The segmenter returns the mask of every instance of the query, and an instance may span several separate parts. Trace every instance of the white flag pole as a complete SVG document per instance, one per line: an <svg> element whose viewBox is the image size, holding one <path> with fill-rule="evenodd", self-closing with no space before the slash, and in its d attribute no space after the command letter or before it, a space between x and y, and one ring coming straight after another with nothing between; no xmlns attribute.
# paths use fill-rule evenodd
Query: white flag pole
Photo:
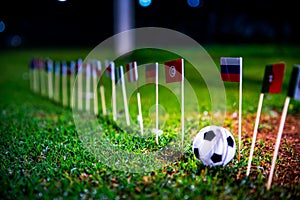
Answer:
<svg viewBox="0 0 300 200"><path fill-rule="evenodd" d="M54 99L58 104L60 100L60 65L59 61L56 61L55 66L55 94Z"/></svg>
<svg viewBox="0 0 300 200"><path fill-rule="evenodd" d="M267 186L267 190L269 190L271 186L273 175L275 167L277 157L279 149L281 139L285 122L289 105L290 99L289 95L288 97L287 95L285 102L282 114L279 128L277 137L274 151L272 161L271 167L268 179Z"/></svg>
<svg viewBox="0 0 300 200"><path fill-rule="evenodd" d="M111 72L112 88L112 106L113 116L113 120L116 121L117 119L116 101L116 92L115 77L115 67L114 62L112 62L110 63L111 67Z"/></svg>
<svg viewBox="0 0 300 200"><path fill-rule="evenodd" d="M73 99L73 91L74 83L75 71L75 67L76 65L74 61L71 61L70 64L70 73L71 71L70 78L70 106L73 110L74 106L74 100L75 96Z"/></svg>
<svg viewBox="0 0 300 200"><path fill-rule="evenodd" d="M184 148L184 110L185 112L184 105L184 61L185 60L181 59L182 65L182 76L181 91L181 123L182 139L182 148Z"/></svg>
<svg viewBox="0 0 300 200"><path fill-rule="evenodd" d="M39 61L39 69L41 84L41 94L42 96L46 96L46 85L45 80L46 82L45 77L45 73L44 64L42 60L40 63Z"/></svg>
<svg viewBox="0 0 300 200"><path fill-rule="evenodd" d="M126 122L128 126L130 126L130 122L129 113L127 100L126 89L125 84L124 73L123 66L120 66L121 80L122 87L123 97L124 106L125 112Z"/></svg>
<svg viewBox="0 0 300 200"><path fill-rule="evenodd" d="M77 87L78 91L77 93L78 99L78 110L82 110L83 106L82 102L83 94L82 96L82 91L83 75L82 74L83 70L82 61L80 58L77 62L79 63L77 63L78 67L78 72L77 76L78 82L77 80L78 84L78 89Z"/></svg>
<svg viewBox="0 0 300 200"><path fill-rule="evenodd" d="M144 133L143 120L142 112L141 101L139 89L138 82L138 75L137 66L136 62L132 63L134 64L134 68L137 80L136 79L137 87L137 95L138 111L138 119L140 126L141 135L145 134Z"/></svg>
<svg viewBox="0 0 300 200"><path fill-rule="evenodd" d="M248 177L250 173L252 159L254 151L256 140L258 129L258 128L261 112L264 97L264 93L261 93L260 95L257 111L256 119L254 129L252 141L250 153L248 161L247 173L246 174Z"/></svg>
<svg viewBox="0 0 300 200"><path fill-rule="evenodd" d="M85 67L86 73L86 98L85 96L86 102L85 100L86 104L86 111L89 112L91 111L90 104L90 96L91 90L90 92L91 76L91 68L90 63L88 60Z"/></svg>
<svg viewBox="0 0 300 200"><path fill-rule="evenodd" d="M67 91L67 66L66 62L63 62L62 65L62 97L63 95L62 102L63 106L65 106L66 107L68 103L66 102L68 102Z"/></svg>
<svg viewBox="0 0 300 200"><path fill-rule="evenodd" d="M48 95L49 99L52 99L53 97L53 77L52 79L53 73L53 62L50 60L48 60L47 63L48 83Z"/></svg>
<svg viewBox="0 0 300 200"><path fill-rule="evenodd" d="M155 126L156 130L156 143L158 144L159 128L158 113L159 115L158 110L158 64L156 61L155 66L155 77L156 93L156 128Z"/></svg>
<svg viewBox="0 0 300 200"><path fill-rule="evenodd" d="M33 89L35 93L38 93L39 88L38 85L38 66L36 64L37 60L34 61L33 76Z"/></svg>
<svg viewBox="0 0 300 200"><path fill-rule="evenodd" d="M240 57L240 74L239 91L239 118L238 122L239 120L238 129L238 160L240 163L240 159L241 155L240 156L241 148L241 142L242 138L241 140L242 134L242 73L243 69L242 62L242 57Z"/></svg>
<svg viewBox="0 0 300 200"><path fill-rule="evenodd" d="M95 60L94 62L93 60L92 67L93 82L93 86L94 102L94 114L97 115L98 115L98 98L97 81L97 70L99 66L99 64L101 68L101 64L100 61Z"/></svg>

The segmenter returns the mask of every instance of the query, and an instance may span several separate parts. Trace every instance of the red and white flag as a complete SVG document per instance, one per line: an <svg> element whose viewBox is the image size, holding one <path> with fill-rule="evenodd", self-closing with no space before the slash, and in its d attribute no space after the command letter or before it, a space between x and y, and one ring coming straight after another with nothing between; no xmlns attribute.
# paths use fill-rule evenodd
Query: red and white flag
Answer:
<svg viewBox="0 0 300 200"><path fill-rule="evenodd" d="M183 60L181 57L180 59L168 61L164 63L165 67L165 69L166 83L177 82L181 82L182 80L183 64Z"/></svg>
<svg viewBox="0 0 300 200"><path fill-rule="evenodd" d="M128 76L128 82L134 82L138 80L137 64L135 61L134 62L128 63L126 66L126 72Z"/></svg>
<svg viewBox="0 0 300 200"><path fill-rule="evenodd" d="M146 83L155 83L156 77L156 65L154 64L150 64L145 67L145 71Z"/></svg>

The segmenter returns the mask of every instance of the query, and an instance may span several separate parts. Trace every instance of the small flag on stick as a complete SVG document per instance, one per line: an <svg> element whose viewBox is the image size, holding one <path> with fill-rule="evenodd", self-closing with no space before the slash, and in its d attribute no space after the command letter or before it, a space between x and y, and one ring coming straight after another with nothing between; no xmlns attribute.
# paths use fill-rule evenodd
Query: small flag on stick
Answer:
<svg viewBox="0 0 300 200"><path fill-rule="evenodd" d="M282 84L285 68L285 63L281 62L276 64L270 65L266 65L265 70L263 81L262 88L259 100L257 111L256 119L255 123L253 136L252 141L248 163L246 175L249 176L251 167L251 164L253 156L255 145L257 134L259 123L261 112L263 102L264 94L267 93L273 93L275 94L280 92Z"/></svg>
<svg viewBox="0 0 300 200"><path fill-rule="evenodd" d="M74 108L74 104L75 94L73 97L74 89L74 84L76 72L76 62L74 61L70 61L69 66L70 64L70 107L73 108Z"/></svg>
<svg viewBox="0 0 300 200"><path fill-rule="evenodd" d="M60 69L61 71L60 67L60 63L59 61L55 61L55 82L54 97L54 101L58 103L59 103L60 99Z"/></svg>
<svg viewBox="0 0 300 200"><path fill-rule="evenodd" d="M125 83L124 77L124 73L123 66L120 66L119 70L120 72L119 71L120 75L120 81L118 82L121 82L122 86L123 99L124 105L125 114L126 122L127 125L130 126L130 120L128 106L127 97Z"/></svg>
<svg viewBox="0 0 300 200"><path fill-rule="evenodd" d="M45 68L46 70L43 59L41 58L39 58L38 61L38 66L40 77L41 94L42 96L46 96L46 90L45 75Z"/></svg>
<svg viewBox="0 0 300 200"><path fill-rule="evenodd" d="M50 59L46 59L46 65L48 77L48 95L49 99L53 99L53 61Z"/></svg>
<svg viewBox="0 0 300 200"><path fill-rule="evenodd" d="M92 70L93 82L93 86L94 102L94 114L97 115L98 115L98 96L97 83L97 79L98 75L100 78L101 72L101 62L98 60L93 60L92 65Z"/></svg>
<svg viewBox="0 0 300 200"><path fill-rule="evenodd" d="M68 67L66 62L64 60L62 63L62 102L63 106L67 107L68 105L68 99L67 84L67 79Z"/></svg>
<svg viewBox="0 0 300 200"><path fill-rule="evenodd" d="M77 62L77 90L78 106L78 110L82 110L83 106L82 97L83 99L83 80L82 69L83 71L82 66L82 59L78 59Z"/></svg>
<svg viewBox="0 0 300 200"><path fill-rule="evenodd" d="M91 111L90 104L90 99L91 89L90 91L91 83L91 65L90 61L86 61L85 66L85 72L86 88L85 95L86 93L85 99L86 99L85 101L86 105L85 107L86 111L90 112Z"/></svg>
<svg viewBox="0 0 300 200"><path fill-rule="evenodd" d="M104 87L102 83L102 80L101 73L98 74L100 81L99 79L100 85L100 89L101 101L102 109L102 113L105 117L107 115L106 108L105 95L105 91ZM109 65L107 59L105 62L105 67L107 67ZM99 64L98 65L99 67ZM101 65L100 66L101 68Z"/></svg>
<svg viewBox="0 0 300 200"><path fill-rule="evenodd" d="M292 98L296 100L300 100L300 66L294 66L291 74L291 78L290 80L288 94L286 98L281 117L280 124L278 132L274 151L271 166L267 184L267 190L271 189L272 180L274 172L279 149L282 135L287 114L290 100L290 98Z"/></svg>
<svg viewBox="0 0 300 200"><path fill-rule="evenodd" d="M156 62L155 64L151 64L146 66L145 69L146 73L145 74L146 78L146 82L149 83L155 83L155 90L156 98L155 96L156 101L155 105L156 111L156 116L155 128L153 132L156 134L156 143L159 144L158 140L158 136L163 133L161 132L163 131L159 130L159 125L158 114L159 116L158 109L158 63Z"/></svg>
<svg viewBox="0 0 300 200"><path fill-rule="evenodd" d="M221 67L221 77L223 81L230 82L239 82L239 111L238 138L238 161L240 161L241 142L242 124L242 58L240 57L221 57L220 61Z"/></svg>
<svg viewBox="0 0 300 200"><path fill-rule="evenodd" d="M136 82L137 94L138 112L138 120L140 124L140 128L141 134L142 136L144 133L143 119L142 112L141 102L139 89L138 82L138 77L137 64L134 60L134 62L128 63L126 66L126 70L128 77L128 82Z"/></svg>
<svg viewBox="0 0 300 200"><path fill-rule="evenodd" d="M165 67L165 71L166 83L179 82L181 82L181 123L182 141L182 149L184 146L184 111L185 113L184 104L184 60L181 58L179 59L168 61L164 63Z"/></svg>

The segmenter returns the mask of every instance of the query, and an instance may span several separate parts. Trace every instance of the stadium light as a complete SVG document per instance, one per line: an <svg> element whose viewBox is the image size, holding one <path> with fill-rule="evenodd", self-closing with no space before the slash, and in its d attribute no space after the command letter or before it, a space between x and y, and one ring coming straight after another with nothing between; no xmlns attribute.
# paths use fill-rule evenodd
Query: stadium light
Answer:
<svg viewBox="0 0 300 200"><path fill-rule="evenodd" d="M191 7L198 7L200 4L200 0L187 0L188 5Z"/></svg>
<svg viewBox="0 0 300 200"><path fill-rule="evenodd" d="M5 23L2 21L0 21L0 33L3 32L4 32L5 28Z"/></svg>
<svg viewBox="0 0 300 200"><path fill-rule="evenodd" d="M143 7L148 7L152 2L152 0L139 0L139 4Z"/></svg>
<svg viewBox="0 0 300 200"><path fill-rule="evenodd" d="M57 0L60 2L66 2L66 0Z"/></svg>

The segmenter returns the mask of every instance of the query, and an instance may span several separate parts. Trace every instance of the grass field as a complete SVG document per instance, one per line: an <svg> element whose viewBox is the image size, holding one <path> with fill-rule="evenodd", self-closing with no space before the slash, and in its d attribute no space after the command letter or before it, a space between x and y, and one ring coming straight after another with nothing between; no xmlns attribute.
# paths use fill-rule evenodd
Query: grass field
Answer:
<svg viewBox="0 0 300 200"><path fill-rule="evenodd" d="M0 79L0 155L1 159L0 178L1 197L5 199L275 199L280 198L285 199L300 198L300 186L299 177L290 177L291 181L280 182L275 178L271 190L267 191L265 186L268 176L268 168L261 170L266 164L271 162L273 150L269 148L257 148L253 164L258 166L254 174L247 178L245 174L250 147L248 135L252 136L252 130L248 128L244 130L242 155L240 163L236 158L225 167L207 167L195 159L189 140L185 146L183 154L177 160L151 172L139 173L133 173L117 170L106 165L94 154L89 151L80 139L74 122L73 111L31 92L29 86L28 65L30 60L35 56L48 57L59 60L70 60L85 56L89 53L89 49L67 49L20 49L0 51L0 66L1 70ZM296 46L262 45L245 45L239 46L223 45L217 46L213 45L205 47L218 67L220 56L243 56L243 78L243 114L245 127L253 127L254 121L249 120L256 112L265 65L282 61L286 62L286 71L281 93L277 95L267 95L264 101L263 116L271 116L278 122L280 115L273 115L281 112L286 95L291 71L294 64L300 64L299 52L300 47ZM105 134L110 142L125 151L138 153L153 152L166 146L174 136L173 125L180 123L176 118L165 124L165 128L169 133L161 137L160 144L156 145L154 137L142 138L121 131L106 118L100 116L98 120L106 130ZM229 116L238 110L238 85L231 83L225 83L227 112ZM289 116L294 117L296 121L294 133L300 135L299 119L300 103L292 100L289 109ZM294 148L285 143L284 148L290 152L293 162L299 169L300 163L300 156ZM225 121L226 126L233 128L232 132L236 136L236 119L228 117ZM203 104L199 111L200 117L209 108L209 100L203 99ZM259 128L263 131L276 129L275 124L267 122ZM272 144L264 140L257 140L258 147L272 147ZM210 121L200 120L200 127L208 125ZM168 98L161 98L162 103L167 104ZM278 162L289 162L281 157ZM188 51L191 55L195 54L192 49ZM299 140L294 143L299 145Z"/></svg>

